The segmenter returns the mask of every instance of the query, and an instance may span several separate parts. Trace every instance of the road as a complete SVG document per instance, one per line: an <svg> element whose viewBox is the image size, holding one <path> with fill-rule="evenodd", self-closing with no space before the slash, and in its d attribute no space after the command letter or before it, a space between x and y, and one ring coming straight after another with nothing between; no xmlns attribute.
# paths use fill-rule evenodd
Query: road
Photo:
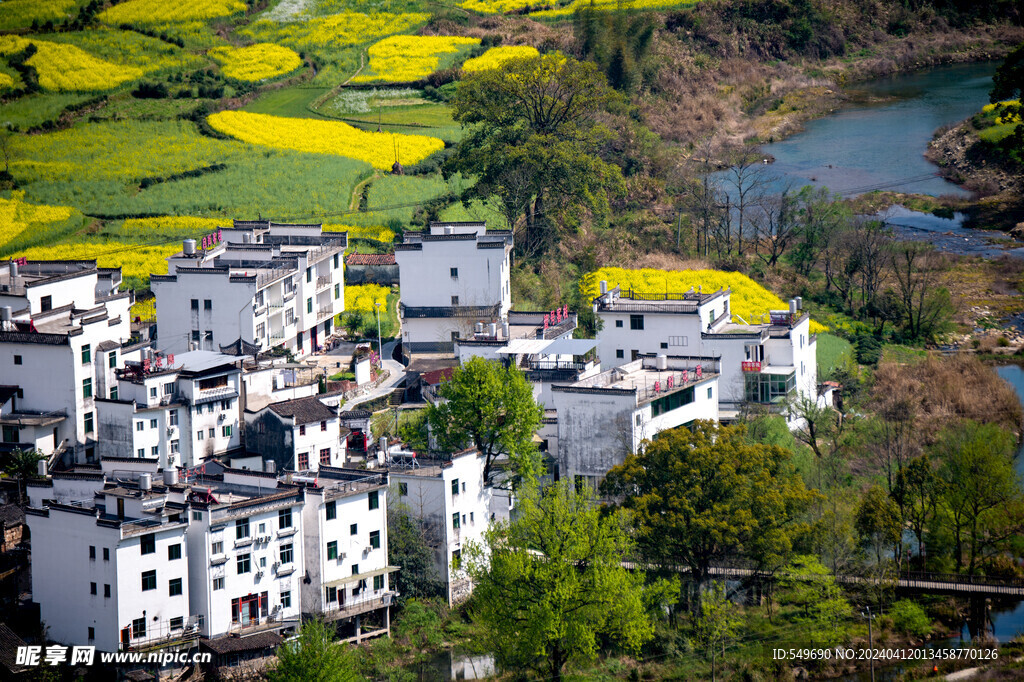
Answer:
<svg viewBox="0 0 1024 682"><path fill-rule="evenodd" d="M346 402L342 407L342 411L348 411L356 408L361 404L392 392L392 390L404 381L405 367L392 358L397 342L393 341L383 345L382 367L390 372L390 376L379 385L368 393Z"/></svg>

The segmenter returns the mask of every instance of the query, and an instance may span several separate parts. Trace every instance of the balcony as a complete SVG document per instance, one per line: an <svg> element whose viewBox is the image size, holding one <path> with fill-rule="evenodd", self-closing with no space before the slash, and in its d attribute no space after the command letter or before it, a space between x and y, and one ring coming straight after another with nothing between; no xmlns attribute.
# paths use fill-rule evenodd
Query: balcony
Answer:
<svg viewBox="0 0 1024 682"><path fill-rule="evenodd" d="M325 276L318 276L316 282L316 289L318 292L331 286L332 282L333 283L331 275Z"/></svg>
<svg viewBox="0 0 1024 682"><path fill-rule="evenodd" d="M348 596L344 603L333 603L324 609L324 620L329 622L354 616L385 607L390 606L395 596L395 591L374 592L368 589L362 591L357 597Z"/></svg>
<svg viewBox="0 0 1024 682"><path fill-rule="evenodd" d="M293 626L297 627L301 622L298 616L282 617L275 612L281 607L277 607L274 612L269 615L256 618L250 620L244 624L240 622L234 622L229 626L228 633L241 636L245 636L269 630L276 630Z"/></svg>
<svg viewBox="0 0 1024 682"><path fill-rule="evenodd" d="M203 615L189 615L179 627L172 629L168 620L155 624L147 624L147 634L138 638L132 638L127 646L123 639L120 645L120 651L145 651L183 645L198 640L204 624ZM124 630L130 630L131 626L127 626Z"/></svg>
<svg viewBox="0 0 1024 682"><path fill-rule="evenodd" d="M334 310L332 305L325 306L317 308L317 318L316 318L318 322L332 317L334 316Z"/></svg>

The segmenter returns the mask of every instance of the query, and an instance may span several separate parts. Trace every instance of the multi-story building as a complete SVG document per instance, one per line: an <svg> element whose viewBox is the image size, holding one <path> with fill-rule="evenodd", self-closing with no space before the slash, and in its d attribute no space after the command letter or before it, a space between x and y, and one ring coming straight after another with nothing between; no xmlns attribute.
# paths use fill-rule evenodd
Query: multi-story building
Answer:
<svg viewBox="0 0 1024 682"><path fill-rule="evenodd" d="M29 488L30 506L25 513L32 537L32 591L49 638L65 644L92 645L106 652L175 644L197 636L202 618L190 607L189 554L186 532L189 527L188 509L181 501L173 501L170 488L151 474L130 469L131 463L112 460L104 464L106 472L63 474L47 482L33 481Z"/></svg>
<svg viewBox="0 0 1024 682"><path fill-rule="evenodd" d="M254 221L235 221L233 227L219 230L212 246L197 250L195 240L185 240L182 252L168 258L168 275L152 275L151 286L156 295L158 346L165 353L181 353L191 348L215 350L237 344L253 352L282 346L300 357L316 349L332 333L334 317L344 311L343 253L347 245L347 234L323 232L321 224L291 225Z"/></svg>
<svg viewBox="0 0 1024 682"><path fill-rule="evenodd" d="M36 261L0 263L0 375L10 402L1 415L4 448L37 447L45 453L66 452L68 461L93 461L97 456L97 423L95 398L103 396L113 380L113 372L127 359L140 357L142 347L131 344L130 311L131 292L117 293L121 280L119 269L99 269L93 261Z"/></svg>
<svg viewBox="0 0 1024 682"><path fill-rule="evenodd" d="M484 222L464 223L431 223L426 232L407 232L403 242L395 246L395 255L399 268L402 297L400 309L402 324L403 351L407 354L434 352L452 352L457 338L471 336L477 323L488 326L505 324L511 304L510 273L513 238L511 231L488 231Z"/></svg>
<svg viewBox="0 0 1024 682"><path fill-rule="evenodd" d="M182 354L165 356L148 353L142 361L128 363L118 374L118 383L111 387L111 399L96 399L100 440L97 446L100 456L121 456L153 459L162 468L177 466L192 467L215 456L230 452L240 447L239 394L242 373L240 358L212 351L191 351Z"/></svg>
<svg viewBox="0 0 1024 682"><path fill-rule="evenodd" d="M325 621L335 624L343 638L360 639L365 635L388 634L390 627L390 607L395 593L390 587L389 575L399 568L388 564L387 497L389 480L387 472L374 472L323 466L317 473L315 486L307 488L303 519L307 577L302 586L302 611L305 616L321 614Z"/></svg>
<svg viewBox="0 0 1024 682"><path fill-rule="evenodd" d="M460 567L462 551L468 541L480 542L490 522L492 490L490 483L483 478L484 456L473 448L442 459L430 459L392 448L386 457L392 484L392 501L407 508L410 514L421 523L428 543L434 551L434 563L439 577L446 582L448 602L452 604L463 601L469 597L471 590L469 579Z"/></svg>
<svg viewBox="0 0 1024 682"><path fill-rule="evenodd" d="M322 467L341 467L345 462L345 442L342 437L337 408L328 407L315 395L275 403L255 412L245 412L246 443L249 450L260 454L264 461L273 461L278 471L315 471Z"/></svg>
<svg viewBox="0 0 1024 682"><path fill-rule="evenodd" d="M712 292L656 293L610 290L602 283L602 293L594 302L594 310L599 319L598 350L602 367L616 367L647 354L707 355L721 357L720 400L721 418L726 421L736 418L742 406L754 404L783 411L786 400L798 396L818 400L816 369L816 339L810 332L810 317L802 312L799 298L790 301L788 310L772 311L764 321L742 320L730 313L730 290ZM795 423L793 412L786 410L788 417Z"/></svg>
<svg viewBox="0 0 1024 682"><path fill-rule="evenodd" d="M633 361L567 385L555 385L551 388L557 416L558 475L597 486L609 469L623 462L627 454L637 452L644 441L655 437L659 432L689 424L697 420L718 420L719 362L717 358L657 355L639 357Z"/></svg>

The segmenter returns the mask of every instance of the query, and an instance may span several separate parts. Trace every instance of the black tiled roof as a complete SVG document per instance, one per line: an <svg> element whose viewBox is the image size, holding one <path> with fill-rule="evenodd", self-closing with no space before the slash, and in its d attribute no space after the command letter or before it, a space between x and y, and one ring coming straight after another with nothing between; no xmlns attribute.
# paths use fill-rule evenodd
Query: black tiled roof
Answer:
<svg viewBox="0 0 1024 682"><path fill-rule="evenodd" d="M337 413L325 405L316 396L310 396L272 404L268 408L280 416L293 418L295 424L299 425L337 418Z"/></svg>

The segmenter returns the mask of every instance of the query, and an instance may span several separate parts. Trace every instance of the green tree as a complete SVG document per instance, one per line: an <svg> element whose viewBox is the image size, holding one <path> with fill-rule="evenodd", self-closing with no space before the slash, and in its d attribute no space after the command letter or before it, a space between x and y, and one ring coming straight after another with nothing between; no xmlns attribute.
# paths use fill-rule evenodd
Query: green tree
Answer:
<svg viewBox="0 0 1024 682"><path fill-rule="evenodd" d="M561 680L567 664L593 659L601 646L609 643L634 654L653 636L653 625L645 609L644 574L626 570L621 563L631 555L632 544L618 513L602 515L587 489L578 490L565 480L539 492L534 482L523 487L516 518L510 523L498 523L485 533L483 545L471 544L466 553L467 569L474 582L474 614L483 627L485 643L496 655L498 665L506 670L535 670L551 680Z"/></svg>
<svg viewBox="0 0 1024 682"><path fill-rule="evenodd" d="M924 536L936 514L937 500L939 492L939 481L927 454L911 460L898 472L892 494L899 504L916 537L918 545L918 556L923 558Z"/></svg>
<svg viewBox="0 0 1024 682"><path fill-rule="evenodd" d="M349 647L334 641L334 631L321 620L310 620L302 626L296 639L286 642L280 646L277 652L278 665L267 673L270 682L356 682L364 679L356 672L357 666L354 653Z"/></svg>
<svg viewBox="0 0 1024 682"><path fill-rule="evenodd" d="M423 528L411 515L405 504L389 501L401 499L399 495L395 494L390 497L387 508L388 522L387 534L389 562L402 568L392 576L393 585L399 595L399 600L403 602L410 599L434 598L446 596L444 583L438 577L433 561L433 553L427 541Z"/></svg>
<svg viewBox="0 0 1024 682"><path fill-rule="evenodd" d="M694 624L694 633L696 641L707 650L712 663L712 680L716 680L716 653L721 648L723 659L726 645L734 638L741 623L737 606L727 598L724 584L715 581L708 592L701 601L701 605Z"/></svg>
<svg viewBox="0 0 1024 682"><path fill-rule="evenodd" d="M897 505L880 486L873 486L864 494L856 515L855 526L863 545L874 550L877 565L882 564L882 555L885 549L899 544L902 530L902 522ZM897 549L897 559L900 554Z"/></svg>
<svg viewBox="0 0 1024 682"><path fill-rule="evenodd" d="M26 480L38 477L38 462L44 459L44 455L39 450L27 450L15 449L4 458L2 469L3 473L17 481L19 498L19 504L23 503L25 492L25 484Z"/></svg>
<svg viewBox="0 0 1024 682"><path fill-rule="evenodd" d="M994 103L1005 100L1020 98L1024 93L1024 44L1021 44L1007 56L1003 64L998 67L993 77L993 87L990 93L990 102Z"/></svg>
<svg viewBox="0 0 1024 682"><path fill-rule="evenodd" d="M443 168L446 175L457 172L478 178L475 184L463 192L463 200L498 198L504 215L513 228L524 215L526 225L517 241L516 248L525 255L539 254L553 246L556 225L579 225L584 209L595 224L604 225L610 212L609 197L626 191L620 168L601 160L599 152L612 133L596 121L596 116L607 107L614 94L593 63L581 62L556 53L539 57L512 60L499 68L472 74L461 83L454 102L453 119L471 128Z"/></svg>
<svg viewBox="0 0 1024 682"><path fill-rule="evenodd" d="M844 622L852 613L852 608L835 582L834 576L816 557L809 555L799 555L779 573L780 602L796 605L799 613L794 620L807 626L811 644L827 646L840 642L845 636Z"/></svg>
<svg viewBox="0 0 1024 682"><path fill-rule="evenodd" d="M948 519L955 545L955 559L958 572L964 568L964 555L966 550L968 573L974 575L979 558L1019 533L1024 526L1020 507L1022 494L1013 464L1014 440L1011 434L994 424L980 424L969 420L942 431L931 453L941 462L938 474L942 488L940 499Z"/></svg>
<svg viewBox="0 0 1024 682"><path fill-rule="evenodd" d="M901 242L892 247L890 254L891 271L896 282L896 293L901 303L903 331L912 339L931 340L949 329L953 313L950 292L940 284L945 270L942 257L936 253L933 246L924 242Z"/></svg>
<svg viewBox="0 0 1024 682"><path fill-rule="evenodd" d="M795 538L809 529L800 517L817 495L807 490L790 463L790 453L782 448L749 442L742 427L723 427L711 422L699 422L692 430L681 428L664 432L607 474L601 491L620 499L623 507L633 512L638 547L647 560L664 568L681 564L688 566L697 586L702 586L715 561L745 562L761 568L775 568L787 562Z"/></svg>
<svg viewBox="0 0 1024 682"><path fill-rule="evenodd" d="M536 450L531 439L539 426L544 411L533 399L532 387L520 370L513 366L506 368L495 362L473 357L454 371L450 379L439 386L438 394L442 400L427 407L427 420L441 450L455 451L473 445L485 456L484 479L488 480L495 459L500 456L508 456L518 470L528 473L536 467Z"/></svg>

